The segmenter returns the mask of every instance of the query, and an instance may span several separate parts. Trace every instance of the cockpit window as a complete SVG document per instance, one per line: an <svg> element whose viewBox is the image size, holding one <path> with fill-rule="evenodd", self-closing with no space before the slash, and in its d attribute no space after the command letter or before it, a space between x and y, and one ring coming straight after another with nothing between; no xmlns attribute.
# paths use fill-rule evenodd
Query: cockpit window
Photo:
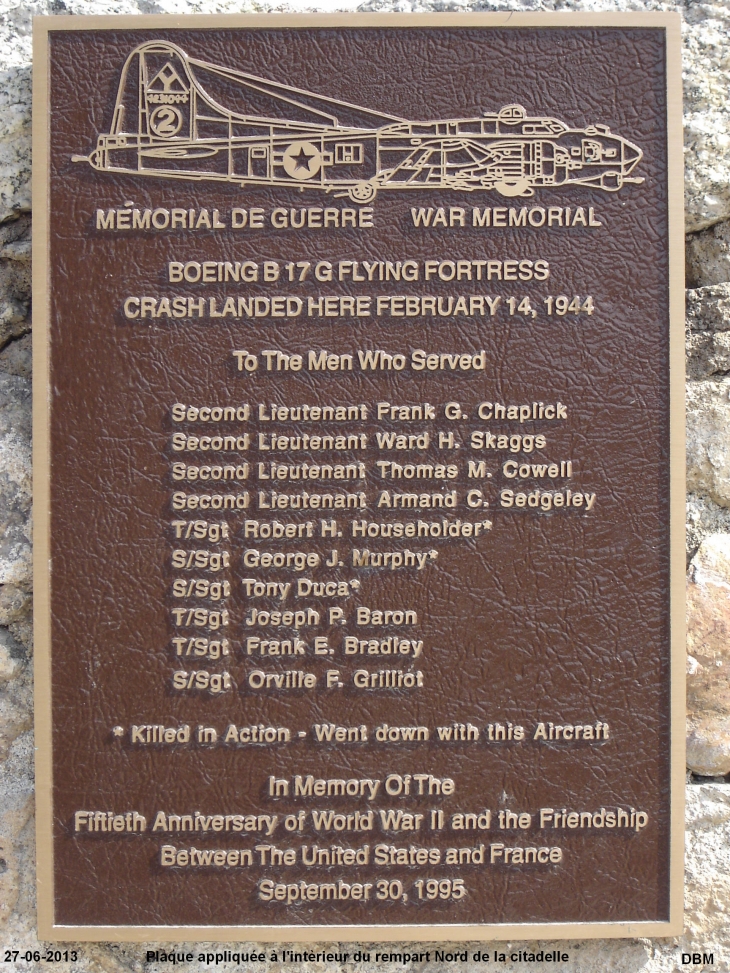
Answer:
<svg viewBox="0 0 730 973"><path fill-rule="evenodd" d="M523 134L530 135L543 135L552 136L561 134L566 129L561 124L554 121L549 120L535 123L525 123L522 128Z"/></svg>

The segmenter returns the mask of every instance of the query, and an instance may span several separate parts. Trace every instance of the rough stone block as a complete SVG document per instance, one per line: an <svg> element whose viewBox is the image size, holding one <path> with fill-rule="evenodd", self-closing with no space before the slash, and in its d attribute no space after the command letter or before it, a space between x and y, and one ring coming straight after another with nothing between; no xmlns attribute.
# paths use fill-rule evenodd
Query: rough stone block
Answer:
<svg viewBox="0 0 730 973"><path fill-rule="evenodd" d="M709 229L690 235L686 243L686 285L691 288L700 288L710 285L722 284L730 280L730 222L719 222Z"/></svg>
<svg viewBox="0 0 730 973"><path fill-rule="evenodd" d="M719 506L707 497L689 494L686 503L686 541L687 567L703 541L709 534L718 533L730 534L730 509Z"/></svg>
<svg viewBox="0 0 730 973"><path fill-rule="evenodd" d="M730 378L717 381L706 381L690 382L687 388L687 489L691 492L705 495L721 506L730 507L730 438L727 433L730 428Z"/></svg>
<svg viewBox="0 0 730 973"><path fill-rule="evenodd" d="M727 103L727 94L730 83L730 62L727 55L727 39L730 32L730 3L692 3L681 7L684 20L683 40L684 121L685 143L685 194L686 228L689 233L730 218L730 114Z"/></svg>
<svg viewBox="0 0 730 973"><path fill-rule="evenodd" d="M697 774L715 776L730 773L730 535L718 533L709 536L702 543L690 566L687 585L687 759L688 767Z"/></svg>

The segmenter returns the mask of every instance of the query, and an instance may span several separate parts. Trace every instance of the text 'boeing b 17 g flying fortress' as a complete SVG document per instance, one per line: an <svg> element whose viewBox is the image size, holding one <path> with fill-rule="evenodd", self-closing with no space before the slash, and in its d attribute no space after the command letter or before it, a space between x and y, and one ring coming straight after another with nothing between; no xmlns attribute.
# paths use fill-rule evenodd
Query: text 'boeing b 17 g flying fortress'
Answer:
<svg viewBox="0 0 730 973"><path fill-rule="evenodd" d="M99 135L96 149L88 157L74 156L75 161L88 161L98 170L167 178L223 181L251 185L311 187L345 196L362 205L373 200L379 190L412 189L494 190L506 197L530 196L540 187L582 185L616 192L626 183L642 183L643 179L631 175L642 157L642 149L598 123L577 130L552 117L528 115L522 105L512 104L480 117L411 121L189 57L181 48L168 42L154 41L139 45L128 57L121 76L110 133Z"/></svg>

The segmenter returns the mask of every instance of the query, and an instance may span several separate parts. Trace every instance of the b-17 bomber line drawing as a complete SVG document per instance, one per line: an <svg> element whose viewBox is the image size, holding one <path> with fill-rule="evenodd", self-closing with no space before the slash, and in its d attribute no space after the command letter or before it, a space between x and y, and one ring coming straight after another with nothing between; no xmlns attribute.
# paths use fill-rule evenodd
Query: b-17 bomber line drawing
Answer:
<svg viewBox="0 0 730 973"><path fill-rule="evenodd" d="M639 147L600 124L575 129L552 117L530 116L521 105L513 104L477 117L414 121L354 105L188 56L178 45L164 41L150 41L132 50L123 67L109 134L99 134L96 147L88 156L73 156L73 161L86 161L99 171L188 180L214 180L248 186L315 188L367 205L380 190L441 189L468 191L493 190L507 197L532 196L536 190L549 187L586 186L616 193L627 183L641 183L645 180L631 175L644 155Z"/></svg>

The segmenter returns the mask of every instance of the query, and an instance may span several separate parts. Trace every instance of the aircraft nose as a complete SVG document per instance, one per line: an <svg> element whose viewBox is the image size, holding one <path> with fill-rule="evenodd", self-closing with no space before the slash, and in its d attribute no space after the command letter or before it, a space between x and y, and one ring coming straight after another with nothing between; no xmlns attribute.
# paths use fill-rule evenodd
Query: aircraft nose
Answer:
<svg viewBox="0 0 730 973"><path fill-rule="evenodd" d="M629 142L624 143L624 160L626 167L629 172L633 169L643 156L643 153L641 149Z"/></svg>

